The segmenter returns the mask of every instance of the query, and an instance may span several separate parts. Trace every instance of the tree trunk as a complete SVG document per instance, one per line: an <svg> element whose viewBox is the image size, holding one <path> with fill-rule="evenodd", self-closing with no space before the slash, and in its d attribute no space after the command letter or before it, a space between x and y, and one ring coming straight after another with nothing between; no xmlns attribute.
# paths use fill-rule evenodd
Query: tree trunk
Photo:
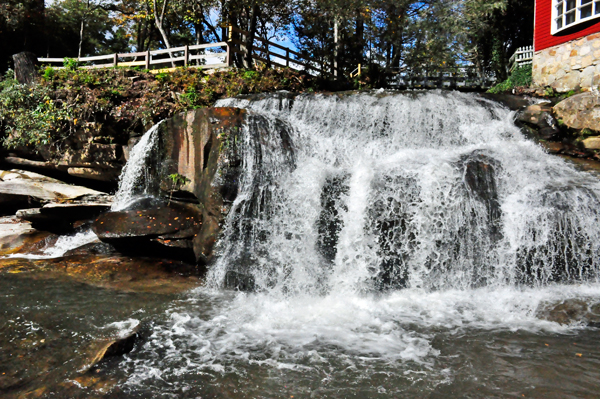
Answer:
<svg viewBox="0 0 600 399"><path fill-rule="evenodd" d="M364 62L363 56L364 54L364 43L365 45L364 36L364 19L361 13L361 10L357 10L356 24L356 28L355 35L356 36L355 43L355 48L356 54L355 54L357 62L363 64Z"/></svg>
<svg viewBox="0 0 600 399"><path fill-rule="evenodd" d="M78 59L81 58L82 44L83 40L84 24L84 19L81 20L80 33L80 37L78 51Z"/></svg>
<svg viewBox="0 0 600 399"><path fill-rule="evenodd" d="M153 5L154 3L154 9L155 23L162 37L164 43L167 49L171 48L166 31L164 29L164 19L166 8L167 8L168 0L163 1L162 9L159 18L157 11L157 2L158 1L154 0ZM169 57L173 59L173 54L169 52ZM171 62L172 67L175 67L175 63Z"/></svg>
<svg viewBox="0 0 600 399"><path fill-rule="evenodd" d="M339 27L339 19L336 15L336 17L334 17L334 45L333 64L332 62L333 69L332 73L337 79L338 74L338 70L339 52L340 48Z"/></svg>
<svg viewBox="0 0 600 399"><path fill-rule="evenodd" d="M255 39L257 27L257 21L259 10L258 4L255 3L252 8L249 18L250 19L249 34L246 38L246 52L245 56L244 65L247 68L252 68L253 64L252 62L253 60L252 56L253 50L253 44Z"/></svg>
<svg viewBox="0 0 600 399"><path fill-rule="evenodd" d="M31 84L35 82L37 78L37 74L36 67L37 59L36 55L30 52L21 52L13 55L15 80L22 84Z"/></svg>

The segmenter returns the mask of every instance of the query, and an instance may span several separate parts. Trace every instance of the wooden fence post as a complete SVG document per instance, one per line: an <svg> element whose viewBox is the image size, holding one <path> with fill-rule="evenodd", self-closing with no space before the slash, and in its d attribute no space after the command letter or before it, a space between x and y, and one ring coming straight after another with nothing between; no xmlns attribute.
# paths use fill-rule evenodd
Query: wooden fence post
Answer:
<svg viewBox="0 0 600 399"><path fill-rule="evenodd" d="M114 54L113 55L113 67L116 67L118 64L118 54L116 53Z"/></svg>
<svg viewBox="0 0 600 399"><path fill-rule="evenodd" d="M146 51L145 60L145 69L149 70L150 68L150 50Z"/></svg>
<svg viewBox="0 0 600 399"><path fill-rule="evenodd" d="M184 66L187 67L188 65L189 50L189 46L187 45L185 46L184 55Z"/></svg>
<svg viewBox="0 0 600 399"><path fill-rule="evenodd" d="M226 60L227 66L231 67L233 64L233 46L234 44L230 41L228 42L227 43L227 51Z"/></svg>

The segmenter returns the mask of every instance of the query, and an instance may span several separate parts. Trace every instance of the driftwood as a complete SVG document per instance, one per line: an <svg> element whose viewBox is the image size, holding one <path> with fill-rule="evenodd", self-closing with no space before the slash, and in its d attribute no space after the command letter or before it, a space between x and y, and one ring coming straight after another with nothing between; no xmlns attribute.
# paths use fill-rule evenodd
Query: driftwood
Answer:
<svg viewBox="0 0 600 399"><path fill-rule="evenodd" d="M15 80L22 84L30 84L34 83L37 78L37 74L36 67L37 59L36 55L30 52L22 52L13 55Z"/></svg>

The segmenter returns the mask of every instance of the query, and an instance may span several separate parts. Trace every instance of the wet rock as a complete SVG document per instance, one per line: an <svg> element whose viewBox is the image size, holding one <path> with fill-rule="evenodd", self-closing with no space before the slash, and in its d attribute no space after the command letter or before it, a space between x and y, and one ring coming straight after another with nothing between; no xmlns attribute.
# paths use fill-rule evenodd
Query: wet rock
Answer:
<svg viewBox="0 0 600 399"><path fill-rule="evenodd" d="M222 224L228 208L237 194L238 177L241 172L241 156L239 147L242 124L246 114L244 110L233 108L206 108L179 114L161 125L162 135L161 147L164 155L166 170L162 173L166 176L176 174L186 177L188 181L177 189L193 194L194 198L201 204L202 220L202 227L193 240L193 249L198 262L204 264L209 263L213 256L213 247L220 233ZM174 189L168 179L163 179L162 186L163 191L169 192Z"/></svg>
<svg viewBox="0 0 600 399"><path fill-rule="evenodd" d="M231 270L226 272L224 285L226 289L238 290L239 291L251 292L255 290L255 281L253 276L241 273Z"/></svg>
<svg viewBox="0 0 600 399"><path fill-rule="evenodd" d="M132 258L123 256L79 254L52 259L40 259L6 258L0 259L0 276L5 273L27 273L29 279L45 279L72 280L93 286L101 287L126 292L150 292L154 294L172 294L184 292L197 287L203 282L198 276L198 269L193 264L170 260L166 260L159 258Z"/></svg>
<svg viewBox="0 0 600 399"><path fill-rule="evenodd" d="M45 230L57 233L65 233L69 232L73 229L76 222L89 220L110 209L112 197L103 195L103 196L93 195L95 196L83 196L76 200L71 200L64 203L49 203L40 208L23 209L16 212L16 216L23 220L31 222L34 228L41 230Z"/></svg>
<svg viewBox="0 0 600 399"><path fill-rule="evenodd" d="M342 215L340 215L340 211L347 211L347 207L342 197L347 194L349 189L348 182L349 175L335 176L327 178L322 189L320 200L321 204L321 210L317 224L318 237L317 242L317 249L325 260L329 263L333 263L336 256L339 233L343 227Z"/></svg>
<svg viewBox="0 0 600 399"><path fill-rule="evenodd" d="M592 299L585 299L571 298L555 302L544 302L540 304L536 310L536 317L545 320L554 322L565 325L576 324L582 324L594 327L600 327L600 302Z"/></svg>
<svg viewBox="0 0 600 399"><path fill-rule="evenodd" d="M577 169L589 172L596 175L596 176L600 177L600 161L592 159L574 157L566 154L569 152L559 154L559 156L575 166Z"/></svg>
<svg viewBox="0 0 600 399"><path fill-rule="evenodd" d="M494 160L484 155L478 154L471 156L465 160L463 181L470 195L474 198L484 203L487 208L493 234L499 234L499 223L501 216L501 211L498 199L498 192L495 177L497 165Z"/></svg>
<svg viewBox="0 0 600 399"><path fill-rule="evenodd" d="M560 130L552 114L552 107L547 103L543 103L541 104L535 104L527 106L518 112L516 116L516 120L536 127L538 136L543 139L557 139L560 135Z"/></svg>
<svg viewBox="0 0 600 399"><path fill-rule="evenodd" d="M154 238L158 237L169 238L190 238L195 236L202 226L202 216L194 206L173 203L167 206L137 210L132 210L112 212L107 212L96 219L92 226L93 231L97 234L100 239L106 242L135 237L145 237Z"/></svg>
<svg viewBox="0 0 600 399"><path fill-rule="evenodd" d="M523 96L519 96L510 94L499 94L485 93L481 93L480 96L498 102L502 104L511 110L515 111L523 108L530 105L531 101Z"/></svg>
<svg viewBox="0 0 600 399"><path fill-rule="evenodd" d="M600 98L597 93L591 92L586 92L574 95L560 102L554 106L554 112L557 118L561 120L568 127L574 129L582 129L586 128L596 131L600 131Z"/></svg>
<svg viewBox="0 0 600 399"><path fill-rule="evenodd" d="M139 337L137 328L135 328L123 334L119 337L106 341L99 341L92 344L89 350L90 356L85 368L89 369L102 361L112 357L121 356L132 351Z"/></svg>
<svg viewBox="0 0 600 399"><path fill-rule="evenodd" d="M0 255L7 255L16 253L33 252L37 249L42 246L44 241L50 236L50 233L37 231L28 223L24 223L15 217L0 217Z"/></svg>
<svg viewBox="0 0 600 399"><path fill-rule="evenodd" d="M374 285L377 290L405 289L409 281L409 276L407 264L414 250L417 246L415 233L411 229L411 220L413 216L409 205L419 201L420 187L415 179L402 176L395 176L385 175L372 181L373 191L381 193L379 197L375 199L368 209L370 223L368 229L376 238L377 252L381 259L374 281Z"/></svg>
<svg viewBox="0 0 600 399"><path fill-rule="evenodd" d="M199 233L203 225L202 220L202 215L195 205L172 203L171 204L158 207L105 213L96 219L92 225L92 229L99 239L114 246L119 252L135 255L159 255L171 258L182 259L193 258L193 241Z"/></svg>

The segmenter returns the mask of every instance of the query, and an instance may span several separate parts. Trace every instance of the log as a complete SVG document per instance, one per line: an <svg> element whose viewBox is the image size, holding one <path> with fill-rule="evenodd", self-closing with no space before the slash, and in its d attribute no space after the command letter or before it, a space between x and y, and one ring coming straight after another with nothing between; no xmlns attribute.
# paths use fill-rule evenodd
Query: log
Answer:
<svg viewBox="0 0 600 399"><path fill-rule="evenodd" d="M13 55L15 80L22 84L30 84L34 83L37 78L37 73L36 69L37 57L36 55L30 52L22 52Z"/></svg>

